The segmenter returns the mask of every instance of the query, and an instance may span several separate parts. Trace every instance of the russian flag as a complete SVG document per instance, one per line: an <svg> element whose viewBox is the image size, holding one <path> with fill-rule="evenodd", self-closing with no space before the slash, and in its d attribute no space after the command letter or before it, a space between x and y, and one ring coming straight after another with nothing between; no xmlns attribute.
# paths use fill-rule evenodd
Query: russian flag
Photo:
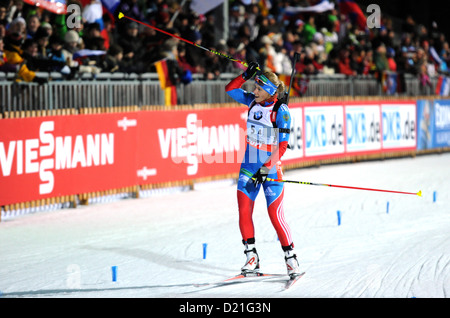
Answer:
<svg viewBox="0 0 450 318"><path fill-rule="evenodd" d="M339 2L339 8L341 13L345 15L349 16L352 22L356 24L359 28L364 30L366 27L366 17L357 3L356 3L352 0L338 0Z"/></svg>
<svg viewBox="0 0 450 318"><path fill-rule="evenodd" d="M448 96L450 91L450 81L449 77L443 76L439 76L438 81L436 85L435 94L437 95L444 96Z"/></svg>

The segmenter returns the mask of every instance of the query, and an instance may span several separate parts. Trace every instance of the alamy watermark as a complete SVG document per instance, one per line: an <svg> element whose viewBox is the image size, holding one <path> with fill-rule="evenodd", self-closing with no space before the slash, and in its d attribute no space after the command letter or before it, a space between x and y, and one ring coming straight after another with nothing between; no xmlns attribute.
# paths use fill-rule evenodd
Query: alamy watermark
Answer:
<svg viewBox="0 0 450 318"><path fill-rule="evenodd" d="M371 4L367 7L366 12L368 13L372 13L367 17L366 22L367 20L367 26L369 29L374 28L380 28L381 26L381 10L379 5L375 4Z"/></svg>
<svg viewBox="0 0 450 318"><path fill-rule="evenodd" d="M68 28L72 29L81 27L81 18L82 12L81 7L77 4L71 4L67 6L67 11L68 15L66 20L66 24Z"/></svg>

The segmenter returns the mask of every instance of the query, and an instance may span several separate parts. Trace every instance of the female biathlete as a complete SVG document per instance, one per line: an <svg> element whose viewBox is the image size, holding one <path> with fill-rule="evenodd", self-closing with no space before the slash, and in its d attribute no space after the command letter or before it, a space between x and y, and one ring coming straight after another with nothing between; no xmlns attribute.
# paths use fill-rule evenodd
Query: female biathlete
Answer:
<svg viewBox="0 0 450 318"><path fill-rule="evenodd" d="M256 62L250 62L246 71L231 81L226 87L227 94L238 102L249 106L247 125L247 144L244 158L241 164L237 189L237 194L239 213L239 225L247 258L245 265L240 269L243 273L259 271L260 267L260 261L255 246L255 232L252 218L254 202L262 184L266 199L269 217L275 229L284 252L288 275L292 276L300 273L299 266L296 256L290 230L284 218L283 199L284 187L282 182L270 181L265 178L282 179L282 172L280 159L286 151L288 144L291 119L287 105L277 101L279 96L283 97L285 92L285 85L278 79L277 75L269 71L263 72L258 71L260 65ZM241 88L244 83L254 77L255 79L255 88L253 92L247 92Z"/></svg>

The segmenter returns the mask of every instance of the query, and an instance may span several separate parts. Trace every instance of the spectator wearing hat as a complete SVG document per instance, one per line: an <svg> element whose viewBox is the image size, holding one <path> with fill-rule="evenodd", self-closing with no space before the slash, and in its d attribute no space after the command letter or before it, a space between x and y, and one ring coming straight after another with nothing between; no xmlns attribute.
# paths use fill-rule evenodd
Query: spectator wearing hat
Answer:
<svg viewBox="0 0 450 318"><path fill-rule="evenodd" d="M118 72L122 71L121 60L122 62L123 56L123 49L118 45L114 44L112 45L111 45L104 59L101 64L101 68L103 72Z"/></svg>
<svg viewBox="0 0 450 318"><path fill-rule="evenodd" d="M185 17L184 24L181 30L181 37L200 45L202 42L202 35L198 29L199 21L199 17L194 14ZM205 68L203 64L202 66L203 58L199 53L197 48L191 45L186 47L186 56L187 62L195 68L197 72L202 72L201 68Z"/></svg>
<svg viewBox="0 0 450 318"><path fill-rule="evenodd" d="M274 50L275 50L275 53L273 61L275 69L277 74L290 74L292 69L292 64L288 54L288 52L284 46L284 41L283 37L281 33L277 33L272 37Z"/></svg>
<svg viewBox="0 0 450 318"><path fill-rule="evenodd" d="M266 19L268 20L268 29L269 33L278 33L282 32L282 30L279 23L277 21L274 15L270 14L269 14Z"/></svg>
<svg viewBox="0 0 450 318"><path fill-rule="evenodd" d="M141 41L138 36L139 35L139 31L137 23L133 22L129 22L126 26L126 30L124 36L120 37L117 44L123 49L123 57L122 64L125 71L130 72L142 72L143 70L139 62L141 57L143 53L142 45Z"/></svg>
<svg viewBox="0 0 450 318"><path fill-rule="evenodd" d="M104 14L102 19L103 21L103 28L101 31L101 37L103 37L104 41L104 46L107 51L109 49L111 45L115 44L116 42L113 31L114 25L113 27L113 22L109 14Z"/></svg>
<svg viewBox="0 0 450 318"><path fill-rule="evenodd" d="M85 48L85 49L92 50L105 50L104 43L104 39L101 35L100 25L97 23L91 23L86 26L86 31L84 35L83 36L83 40Z"/></svg>
<svg viewBox="0 0 450 318"><path fill-rule="evenodd" d="M73 60L73 54L81 48L81 39L78 33L74 30L69 30L65 35L64 40L64 44L62 49L62 53L63 53L66 60L66 64L70 67L77 67L78 63Z"/></svg>
<svg viewBox="0 0 450 318"><path fill-rule="evenodd" d="M26 23L25 19L21 17L18 17L12 21L7 28L8 33L11 34L16 34L20 35L21 38L24 39L26 35Z"/></svg>
<svg viewBox="0 0 450 318"><path fill-rule="evenodd" d="M117 12L122 12L124 15L139 21L145 21L145 16L141 13L143 12L140 7L139 9L138 0L122 0L116 11ZM117 23L119 35L125 32L126 30L127 23L126 19L120 19L122 20L118 20L118 25Z"/></svg>
<svg viewBox="0 0 450 318"><path fill-rule="evenodd" d="M47 30L47 32L49 35L50 38L53 34L53 28L51 24L47 22L41 22L40 24L40 28L41 27Z"/></svg>
<svg viewBox="0 0 450 318"><path fill-rule="evenodd" d="M186 46L183 41L178 46L178 53L177 60L180 67L185 74L187 73L191 74L196 72L196 69L187 61L186 54ZM230 61L227 59L222 59L225 60Z"/></svg>
<svg viewBox="0 0 450 318"><path fill-rule="evenodd" d="M5 46L4 51L7 63L6 67L11 68L15 68L17 71L17 79L22 80L28 82L36 82L41 84L46 82L47 80L43 78L38 77L34 71L29 68L24 52L21 47L23 42L23 35L15 32L8 35L5 42Z"/></svg>
<svg viewBox="0 0 450 318"><path fill-rule="evenodd" d="M33 59L36 59L38 55L38 46L36 41L32 39L27 39L22 43L21 47L24 53L21 55L29 61Z"/></svg>
<svg viewBox="0 0 450 318"><path fill-rule="evenodd" d="M66 64L66 59L64 54L63 51L64 40L62 40L59 36L55 35L54 35L50 37L49 44L48 54L47 55L50 61L58 62L57 64L55 63L54 67L52 70L56 71L60 71Z"/></svg>
<svg viewBox="0 0 450 318"><path fill-rule="evenodd" d="M389 66L386 54L386 48L384 44L380 44L376 49L374 58L374 62L378 73L382 73L389 70Z"/></svg>
<svg viewBox="0 0 450 318"><path fill-rule="evenodd" d="M351 76L357 75L357 74L356 70L352 69L350 55L350 50L346 48L343 49L339 51L339 65L338 63L339 68L339 73Z"/></svg>
<svg viewBox="0 0 450 318"><path fill-rule="evenodd" d="M276 54L274 47L272 46L273 42L269 36L266 35L262 36L261 41L260 41L262 45L259 51L259 53L263 69L269 71L274 72L275 74L276 70L274 63L274 59Z"/></svg>
<svg viewBox="0 0 450 318"><path fill-rule="evenodd" d="M395 72L397 71L397 67L395 59L395 51L392 47L388 48L386 54L388 66L389 70Z"/></svg>
<svg viewBox="0 0 450 318"><path fill-rule="evenodd" d="M246 60L246 45L242 42L237 46L236 51L233 55L233 57L240 61ZM245 70L247 68L240 63L236 62L234 62L235 69L236 68L237 68L241 70Z"/></svg>
<svg viewBox="0 0 450 318"><path fill-rule="evenodd" d="M48 29L40 26L37 30L35 35L33 38L36 42L38 46L38 56L42 58L48 57L47 56L47 50L49 42L49 34Z"/></svg>
<svg viewBox="0 0 450 318"><path fill-rule="evenodd" d="M26 62L26 64L29 70L35 72L46 72L59 71L65 66L65 62L60 60L53 59L50 57L40 57L38 53L38 45L34 39L27 39L23 42L22 47L23 51L22 56Z"/></svg>
<svg viewBox="0 0 450 318"><path fill-rule="evenodd" d="M15 66L10 64L7 60L6 55L4 52L4 41L3 37L0 36L0 72L14 72L16 71L16 67Z"/></svg>
<svg viewBox="0 0 450 318"><path fill-rule="evenodd" d="M243 12L244 14L244 7L239 5L235 5L231 7L230 11L229 22L229 26L230 38L236 38L238 35L239 28L240 28L243 23L244 25L245 19Z"/></svg>

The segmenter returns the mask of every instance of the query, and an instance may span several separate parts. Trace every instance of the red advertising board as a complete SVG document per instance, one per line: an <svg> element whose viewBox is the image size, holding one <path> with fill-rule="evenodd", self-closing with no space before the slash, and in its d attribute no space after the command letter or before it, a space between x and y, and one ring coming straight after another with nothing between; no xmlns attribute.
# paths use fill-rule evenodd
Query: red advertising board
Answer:
<svg viewBox="0 0 450 318"><path fill-rule="evenodd" d="M143 184L200 178L227 174L238 172L240 163L245 150L245 132L246 108L222 108L218 109L189 110L175 111L152 111L140 113L139 136L139 146L137 160L137 174L139 184Z"/></svg>
<svg viewBox="0 0 450 318"><path fill-rule="evenodd" d="M135 185L134 166L135 150L137 146L137 132L135 128L124 129L121 124L128 114L101 114L97 115L61 116L0 120L1 137L0 142L0 205L46 198L97 191Z"/></svg>
<svg viewBox="0 0 450 318"><path fill-rule="evenodd" d="M148 111L124 113L44 117L0 120L0 205L29 201L52 197L92 192L144 184L199 178L236 172L244 150L244 120L245 108L224 108L187 111Z"/></svg>
<svg viewBox="0 0 450 318"><path fill-rule="evenodd" d="M170 111L148 111L86 115L60 116L0 120L0 205L4 205L61 196L100 191L140 185L219 176L238 172L245 148L246 107L199 109ZM284 154L283 161L287 163L378 153L416 149L416 101L385 101L365 102L295 103L290 104L291 122L290 149Z"/></svg>

